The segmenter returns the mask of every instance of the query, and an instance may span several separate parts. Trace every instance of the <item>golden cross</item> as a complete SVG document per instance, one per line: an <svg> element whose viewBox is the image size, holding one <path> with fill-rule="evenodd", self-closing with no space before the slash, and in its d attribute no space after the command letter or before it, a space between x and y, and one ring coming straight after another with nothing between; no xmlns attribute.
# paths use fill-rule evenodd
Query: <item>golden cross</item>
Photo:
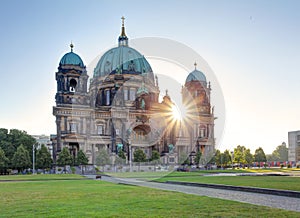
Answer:
<svg viewBox="0 0 300 218"><path fill-rule="evenodd" d="M121 17L122 21L122 26L124 26L124 22L125 18L124 16Z"/></svg>
<svg viewBox="0 0 300 218"><path fill-rule="evenodd" d="M196 61L194 64L196 70L197 65Z"/></svg>

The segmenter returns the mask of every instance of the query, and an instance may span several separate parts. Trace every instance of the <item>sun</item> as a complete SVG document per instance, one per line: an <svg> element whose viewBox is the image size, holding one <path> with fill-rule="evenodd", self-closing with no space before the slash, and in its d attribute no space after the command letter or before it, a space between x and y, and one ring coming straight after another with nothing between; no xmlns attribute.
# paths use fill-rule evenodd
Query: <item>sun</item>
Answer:
<svg viewBox="0 0 300 218"><path fill-rule="evenodd" d="M174 103L171 108L172 110L172 115L175 120L181 120L182 116L181 118L181 114L179 109Z"/></svg>

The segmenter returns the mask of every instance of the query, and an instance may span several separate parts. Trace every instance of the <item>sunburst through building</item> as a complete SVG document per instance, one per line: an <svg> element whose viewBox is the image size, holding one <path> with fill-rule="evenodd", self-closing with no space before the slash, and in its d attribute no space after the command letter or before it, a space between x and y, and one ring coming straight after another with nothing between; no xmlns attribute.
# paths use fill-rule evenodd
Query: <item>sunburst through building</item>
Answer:
<svg viewBox="0 0 300 218"><path fill-rule="evenodd" d="M177 164L186 159L193 164L196 152L201 152L204 161L209 159L215 149L214 128L214 115L210 103L211 84L207 83L205 75L195 66L195 70L189 74L182 88L182 101L180 105L176 105L172 100L167 90L161 102L159 100L160 91L157 78L146 58L136 50L129 46L128 38L125 32L124 18L122 18L121 34L118 39L118 46L106 51L99 60L93 72L93 77L89 79L83 60L75 52L72 43L70 51L61 58L56 76L57 85L56 104L53 108L53 114L56 118L57 135L51 140L54 146L54 161L62 148L67 147L75 158L79 150L83 150L89 158L89 163L95 164L96 155L101 150L105 150L111 159L113 165L116 157L121 150L126 156L126 164L130 164L134 159L134 153L138 148L145 153L146 158L150 160L154 151L160 153L160 159L163 164Z"/></svg>

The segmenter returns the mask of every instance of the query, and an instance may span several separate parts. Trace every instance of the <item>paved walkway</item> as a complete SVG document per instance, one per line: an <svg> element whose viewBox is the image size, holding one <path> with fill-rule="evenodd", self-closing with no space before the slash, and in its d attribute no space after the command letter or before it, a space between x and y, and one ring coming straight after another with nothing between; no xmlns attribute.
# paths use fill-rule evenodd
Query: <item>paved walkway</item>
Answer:
<svg viewBox="0 0 300 218"><path fill-rule="evenodd" d="M102 180L115 183L120 183L124 184L141 186L164 190L174 191L202 196L206 196L210 197L223 199L259 205L288 210L300 212L300 198L284 197L272 195L253 193L237 191L216 189L212 188L207 188L177 185L162 183L150 182L146 182L134 179L124 178L118 178L112 177L102 176Z"/></svg>

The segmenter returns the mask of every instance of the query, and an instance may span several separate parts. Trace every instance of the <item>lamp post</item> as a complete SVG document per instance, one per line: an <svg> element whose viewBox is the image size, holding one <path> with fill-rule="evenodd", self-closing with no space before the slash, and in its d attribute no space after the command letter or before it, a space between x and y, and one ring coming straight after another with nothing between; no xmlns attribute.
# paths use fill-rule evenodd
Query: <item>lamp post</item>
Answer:
<svg viewBox="0 0 300 218"><path fill-rule="evenodd" d="M234 155L234 151L231 151L231 156L232 168L233 170L233 163Z"/></svg>
<svg viewBox="0 0 300 218"><path fill-rule="evenodd" d="M35 174L35 145L34 143L32 147L33 157L32 155L33 161L33 174Z"/></svg>
<svg viewBox="0 0 300 218"><path fill-rule="evenodd" d="M41 144L37 143L35 144L33 144L32 148L33 156L32 154L32 159L33 161L32 160L33 166L33 174L35 174L35 150L36 146L39 146Z"/></svg>

